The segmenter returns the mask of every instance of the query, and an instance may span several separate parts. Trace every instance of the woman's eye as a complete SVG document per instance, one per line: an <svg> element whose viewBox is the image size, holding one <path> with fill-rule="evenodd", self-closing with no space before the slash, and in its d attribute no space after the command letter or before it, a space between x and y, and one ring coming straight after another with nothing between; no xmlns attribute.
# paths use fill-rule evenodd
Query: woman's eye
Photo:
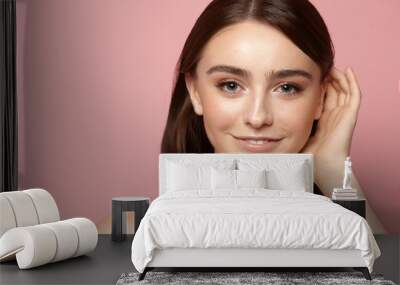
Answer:
<svg viewBox="0 0 400 285"><path fill-rule="evenodd" d="M239 89L240 87L238 83L234 81L225 81L227 82L222 82L217 85L217 87L223 91L230 93L236 93Z"/></svg>
<svg viewBox="0 0 400 285"><path fill-rule="evenodd" d="M294 94L298 93L302 91L302 89L294 85L290 84L284 84L278 87L280 87L282 91L283 90L282 92L291 96Z"/></svg>

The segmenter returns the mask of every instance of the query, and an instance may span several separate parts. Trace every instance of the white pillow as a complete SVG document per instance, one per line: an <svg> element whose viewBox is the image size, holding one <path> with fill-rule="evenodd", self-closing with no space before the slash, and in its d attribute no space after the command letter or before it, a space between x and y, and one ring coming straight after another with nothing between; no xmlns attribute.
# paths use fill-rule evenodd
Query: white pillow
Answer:
<svg viewBox="0 0 400 285"><path fill-rule="evenodd" d="M290 168L270 169L267 173L268 189L281 190L306 191L308 183L307 182L307 176L305 175L306 171L305 167L305 163L299 163Z"/></svg>
<svg viewBox="0 0 400 285"><path fill-rule="evenodd" d="M236 190L236 170L228 169L217 169L213 167L211 169L211 189L215 190L220 189L227 189Z"/></svg>
<svg viewBox="0 0 400 285"><path fill-rule="evenodd" d="M267 188L267 173L266 169L261 169L263 170L236 170L237 182L237 187L238 189L243 188Z"/></svg>
<svg viewBox="0 0 400 285"><path fill-rule="evenodd" d="M267 178L265 169L259 170L239 170L219 169L211 168L211 188L214 190L223 189L238 190L241 188L267 188Z"/></svg>
<svg viewBox="0 0 400 285"><path fill-rule="evenodd" d="M307 178L305 174L305 163L297 164L290 168L286 168L270 169L267 173L268 189L281 190L306 191L307 187Z"/></svg>
<svg viewBox="0 0 400 285"><path fill-rule="evenodd" d="M306 161L302 160L279 160L245 159L238 159L238 168L242 170L256 170L267 169L267 189L282 190L305 191L311 189L309 178L308 180L310 170Z"/></svg>
<svg viewBox="0 0 400 285"><path fill-rule="evenodd" d="M187 165L187 166L171 162L168 166L168 170L167 185L166 184L167 191L180 191L198 189L210 189L210 179L209 177L210 167L205 166L199 167L200 166Z"/></svg>
<svg viewBox="0 0 400 285"><path fill-rule="evenodd" d="M218 169L235 169L236 164L235 160L223 160L197 159L195 160L189 159L166 160L166 191L180 191L197 189L198 190L211 190L211 167Z"/></svg>

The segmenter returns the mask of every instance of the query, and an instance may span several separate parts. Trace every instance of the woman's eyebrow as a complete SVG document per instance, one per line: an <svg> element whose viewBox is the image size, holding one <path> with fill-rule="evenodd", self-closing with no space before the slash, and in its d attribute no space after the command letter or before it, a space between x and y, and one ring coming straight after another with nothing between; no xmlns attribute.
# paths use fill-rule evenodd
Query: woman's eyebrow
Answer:
<svg viewBox="0 0 400 285"><path fill-rule="evenodd" d="M300 69L281 69L283 70L274 71L274 70L266 74L266 77L270 77L272 79L281 79L289 77L298 76L302 76L311 81L314 79L313 78L312 74L304 70Z"/></svg>
<svg viewBox="0 0 400 285"><path fill-rule="evenodd" d="M251 73L248 71L244 69L237 67L226 65L217 65L212 67L205 73L210 74L217 72L224 72L229 73L242 77L247 78L247 79L251 77Z"/></svg>
<svg viewBox="0 0 400 285"><path fill-rule="evenodd" d="M267 73L265 77L269 77L272 79L281 79L289 77L297 76L301 76L306 78L312 81L313 77L312 74L304 70L300 69L283 69L281 70L271 70L273 71ZM229 73L246 78L248 78L247 79L251 77L251 73L247 70L238 67L226 65L217 65L212 67L205 73L210 74L211 74L215 72L224 72Z"/></svg>

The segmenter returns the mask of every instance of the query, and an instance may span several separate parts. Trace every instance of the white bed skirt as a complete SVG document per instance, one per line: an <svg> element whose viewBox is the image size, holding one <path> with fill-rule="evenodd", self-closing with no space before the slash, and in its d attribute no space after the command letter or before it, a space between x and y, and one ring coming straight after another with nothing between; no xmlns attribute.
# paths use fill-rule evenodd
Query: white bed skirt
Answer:
<svg viewBox="0 0 400 285"><path fill-rule="evenodd" d="M246 249L234 248L210 248L206 249L200 248L170 248L166 249L155 249L153 258L145 267L365 267L367 266L361 255L361 251L354 249L342 250L332 249L260 249L250 248Z"/></svg>

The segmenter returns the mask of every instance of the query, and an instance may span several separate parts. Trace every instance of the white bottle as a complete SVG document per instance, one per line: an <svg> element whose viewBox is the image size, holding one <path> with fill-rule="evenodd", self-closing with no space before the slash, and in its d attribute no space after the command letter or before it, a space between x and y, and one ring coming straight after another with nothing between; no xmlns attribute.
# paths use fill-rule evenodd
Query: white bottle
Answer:
<svg viewBox="0 0 400 285"><path fill-rule="evenodd" d="M345 189L352 189L351 185L352 171L352 164L350 158L351 157L346 157L346 159L344 162L344 173L343 184L342 188Z"/></svg>

